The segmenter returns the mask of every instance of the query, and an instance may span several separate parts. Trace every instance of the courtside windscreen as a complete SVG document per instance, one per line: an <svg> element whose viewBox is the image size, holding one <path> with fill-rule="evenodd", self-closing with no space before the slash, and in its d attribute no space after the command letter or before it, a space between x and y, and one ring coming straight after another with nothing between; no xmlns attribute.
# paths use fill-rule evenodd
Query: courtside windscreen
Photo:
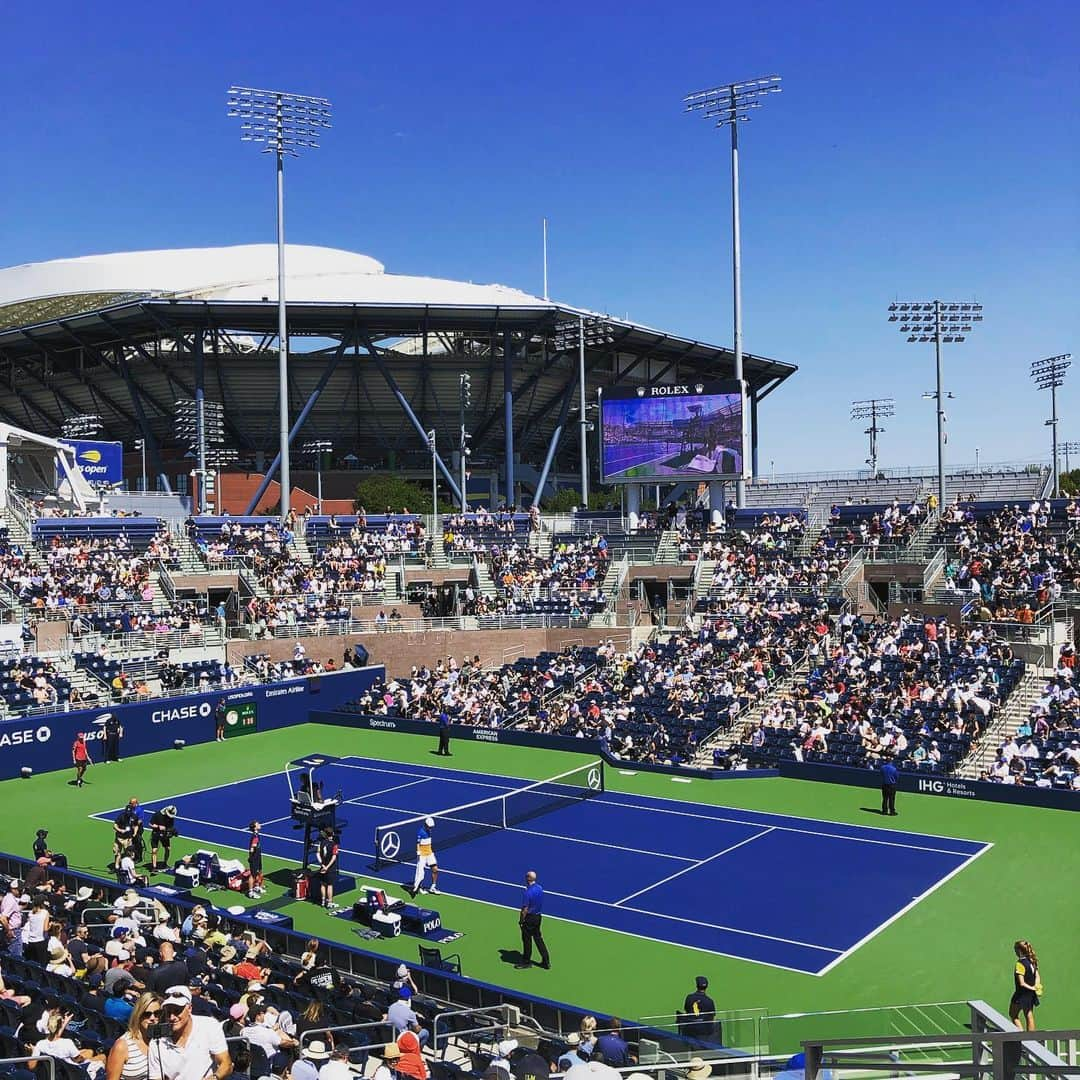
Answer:
<svg viewBox="0 0 1080 1080"><path fill-rule="evenodd" d="M601 397L602 481L607 483L737 478L743 475L742 446L743 415L739 383L732 381L618 388L604 391Z"/></svg>

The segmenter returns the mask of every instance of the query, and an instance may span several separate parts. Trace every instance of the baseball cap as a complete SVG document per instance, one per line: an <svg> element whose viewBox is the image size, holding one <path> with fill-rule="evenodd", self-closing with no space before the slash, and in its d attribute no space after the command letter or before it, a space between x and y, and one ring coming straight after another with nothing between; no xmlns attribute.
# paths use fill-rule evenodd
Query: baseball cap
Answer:
<svg viewBox="0 0 1080 1080"><path fill-rule="evenodd" d="M406 978L409 974L409 970L407 966L403 963L398 966L396 970L396 974L398 978Z"/></svg>
<svg viewBox="0 0 1080 1080"><path fill-rule="evenodd" d="M191 1005L192 1001L191 991L187 986L177 985L167 989L165 999L164 997L163 1006L177 1006L182 1007Z"/></svg>
<svg viewBox="0 0 1080 1080"><path fill-rule="evenodd" d="M425 818L424 823L427 828L433 828L435 825L435 820L430 816Z"/></svg>
<svg viewBox="0 0 1080 1080"><path fill-rule="evenodd" d="M708 987L709 983L708 978L704 976L697 976L695 981L696 985L699 989L704 989Z"/></svg>

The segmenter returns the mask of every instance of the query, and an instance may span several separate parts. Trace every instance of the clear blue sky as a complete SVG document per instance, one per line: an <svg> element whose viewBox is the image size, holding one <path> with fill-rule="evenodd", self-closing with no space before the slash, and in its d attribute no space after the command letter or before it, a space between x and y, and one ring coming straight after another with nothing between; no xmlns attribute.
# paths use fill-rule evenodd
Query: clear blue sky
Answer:
<svg viewBox="0 0 1080 1080"><path fill-rule="evenodd" d="M1062 438L1080 439L1080 10L1074 1L880 4L811 2L647 4L638 2L438 5L420 1L383 13L357 3L228 5L14 4L5 14L5 56L0 81L6 115L0 182L0 265L109 251L273 240L273 189L269 161L244 143L224 111L225 90L231 82L327 96L335 105L335 127L320 150L290 167L287 187L288 239L364 251L396 271L501 283L541 292L540 219L549 217L552 296L710 342L731 344L729 184L726 135L680 112L684 92L726 81L779 72L785 86L742 131L745 348L799 365L800 372L761 409L762 471L860 466L865 438L848 416L851 398L895 396L898 410L881 442L884 465L932 461L932 348L907 344L885 317L892 298L978 298L987 318L966 343L946 350L952 460L1003 460L1048 454L1048 401L1029 383L1030 360L1075 350L1078 362L1060 400Z"/></svg>

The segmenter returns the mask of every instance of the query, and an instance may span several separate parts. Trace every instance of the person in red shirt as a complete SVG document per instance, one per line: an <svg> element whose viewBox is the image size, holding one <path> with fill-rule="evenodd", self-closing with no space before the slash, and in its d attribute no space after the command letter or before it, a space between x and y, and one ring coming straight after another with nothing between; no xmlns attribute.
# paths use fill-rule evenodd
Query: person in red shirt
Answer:
<svg viewBox="0 0 1080 1080"><path fill-rule="evenodd" d="M78 732L72 747L72 761L76 771L74 786L80 787L84 785L84 775L88 766L92 763L83 733Z"/></svg>

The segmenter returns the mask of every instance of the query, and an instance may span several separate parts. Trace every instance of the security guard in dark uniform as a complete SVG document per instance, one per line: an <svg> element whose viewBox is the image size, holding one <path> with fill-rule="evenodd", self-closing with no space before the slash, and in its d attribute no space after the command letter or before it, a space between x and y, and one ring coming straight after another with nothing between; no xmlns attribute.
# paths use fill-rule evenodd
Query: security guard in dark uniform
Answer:
<svg viewBox="0 0 1080 1080"><path fill-rule="evenodd" d="M108 762L116 762L120 760L119 753L120 747L121 725L119 718L113 713L107 713L104 726L105 739L104 760Z"/></svg>
<svg viewBox="0 0 1080 1080"><path fill-rule="evenodd" d="M695 981L696 990L686 996L683 1008L684 1017L681 1029L683 1033L699 1038L720 1041L720 1028L715 1019L716 1009L714 1001L707 993L709 983L705 976L698 976Z"/></svg>
<svg viewBox="0 0 1080 1080"><path fill-rule="evenodd" d="M36 837L33 846L33 852L35 861L41 858L51 858L52 854L48 847L47 840L48 830L41 828L36 831Z"/></svg>

